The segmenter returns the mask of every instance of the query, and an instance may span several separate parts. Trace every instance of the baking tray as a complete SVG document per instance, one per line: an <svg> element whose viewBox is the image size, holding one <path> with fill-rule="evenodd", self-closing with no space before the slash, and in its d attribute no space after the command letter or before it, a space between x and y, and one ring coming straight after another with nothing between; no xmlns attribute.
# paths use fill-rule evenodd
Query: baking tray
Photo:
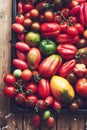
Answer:
<svg viewBox="0 0 87 130"><path fill-rule="evenodd" d="M14 99L11 99L10 102L11 111L14 113L27 113L25 112L29 113L33 110L30 108L25 107L25 105L20 105L15 102ZM16 52L14 44L15 44L17 40L16 34L12 29L12 36L11 45L12 43L11 50L11 60L12 60L16 57L16 53L14 52ZM17 2L20 0L12 0L12 23L16 22L15 21L15 17L17 13ZM59 112L63 113L70 112L68 108L68 105L64 104L63 103L63 107L61 111ZM76 111L76 113L86 113L87 111L87 107L85 106L83 106L83 107ZM11 64L11 72L13 72L14 68L13 64ZM77 97L79 96L77 95L76 95Z"/></svg>

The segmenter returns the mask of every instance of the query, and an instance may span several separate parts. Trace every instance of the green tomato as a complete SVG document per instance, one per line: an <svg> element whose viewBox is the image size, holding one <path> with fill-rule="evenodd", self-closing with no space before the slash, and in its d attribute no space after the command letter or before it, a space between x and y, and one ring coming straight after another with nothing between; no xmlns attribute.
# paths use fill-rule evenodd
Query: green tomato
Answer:
<svg viewBox="0 0 87 130"><path fill-rule="evenodd" d="M27 33L25 37L25 40L27 44L31 47L36 47L39 43L41 38L39 33L33 32L31 31Z"/></svg>
<svg viewBox="0 0 87 130"><path fill-rule="evenodd" d="M46 120L50 117L51 114L49 110L46 110L43 114L43 119Z"/></svg>
<svg viewBox="0 0 87 130"><path fill-rule="evenodd" d="M51 40L47 39L45 39L41 41L39 45L39 48L42 54L46 56L48 56L55 53L56 51L56 43Z"/></svg>
<svg viewBox="0 0 87 130"><path fill-rule="evenodd" d="M19 78L21 76L22 72L20 69L16 69L13 71L13 75L17 78Z"/></svg>

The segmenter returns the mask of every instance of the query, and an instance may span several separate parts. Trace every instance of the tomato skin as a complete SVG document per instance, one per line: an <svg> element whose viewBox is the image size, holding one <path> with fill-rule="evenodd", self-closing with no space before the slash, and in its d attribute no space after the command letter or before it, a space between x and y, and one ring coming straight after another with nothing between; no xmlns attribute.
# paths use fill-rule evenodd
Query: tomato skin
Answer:
<svg viewBox="0 0 87 130"><path fill-rule="evenodd" d="M21 104L23 104L25 101L25 96L22 92L19 92L15 95L15 99L16 103Z"/></svg>
<svg viewBox="0 0 87 130"><path fill-rule="evenodd" d="M18 50L16 52L18 60L19 59L25 61L26 59L26 57L24 53Z"/></svg>
<svg viewBox="0 0 87 130"><path fill-rule="evenodd" d="M28 52L30 49L29 45L28 45L24 42L16 42L15 46L16 48L17 49L22 52Z"/></svg>
<svg viewBox="0 0 87 130"><path fill-rule="evenodd" d="M25 18L24 15L20 14L22 15L16 15L15 19L16 23L22 24L22 26Z"/></svg>
<svg viewBox="0 0 87 130"><path fill-rule="evenodd" d="M28 69L28 65L25 61L18 59L13 59L13 65L17 68L22 70L27 69Z"/></svg>
<svg viewBox="0 0 87 130"><path fill-rule="evenodd" d="M14 23L12 24L12 28L16 33L20 34L24 33L24 29L25 30L23 25L22 25L18 23Z"/></svg>
<svg viewBox="0 0 87 130"><path fill-rule="evenodd" d="M13 85L16 81L16 79L14 75L9 73L10 74L6 74L3 79L4 79L4 82L9 85Z"/></svg>
<svg viewBox="0 0 87 130"><path fill-rule="evenodd" d="M3 88L3 92L5 96L10 97L14 97L16 93L16 88L13 86L7 86Z"/></svg>
<svg viewBox="0 0 87 130"><path fill-rule="evenodd" d="M37 91L37 85L33 82L29 82L31 83L28 83L25 89L26 90L26 94L35 94Z"/></svg>
<svg viewBox="0 0 87 130"><path fill-rule="evenodd" d="M38 91L38 96L43 99L44 99L50 95L51 94L50 90L49 81L48 80L43 78L43 79L40 80L38 84L38 88L37 93Z"/></svg>
<svg viewBox="0 0 87 130"><path fill-rule="evenodd" d="M41 119L40 115L36 114L34 115L33 115L32 119L32 123L36 129L40 124L41 120Z"/></svg>
<svg viewBox="0 0 87 130"><path fill-rule="evenodd" d="M28 69L24 69L22 72L21 77L24 81L29 81L32 77L32 71Z"/></svg>
<svg viewBox="0 0 87 130"><path fill-rule="evenodd" d="M76 83L76 84L75 88L77 93L83 97L87 97L87 79L85 78L79 78Z"/></svg>
<svg viewBox="0 0 87 130"><path fill-rule="evenodd" d="M54 127L55 123L55 118L51 116L50 116L46 122L47 126L47 127L51 128Z"/></svg>
<svg viewBox="0 0 87 130"><path fill-rule="evenodd" d="M48 22L52 22L53 21L54 15L52 11L45 11L44 16L45 21Z"/></svg>
<svg viewBox="0 0 87 130"><path fill-rule="evenodd" d="M33 95L30 95L26 97L25 100L27 106L34 107L38 101L38 100L37 96Z"/></svg>

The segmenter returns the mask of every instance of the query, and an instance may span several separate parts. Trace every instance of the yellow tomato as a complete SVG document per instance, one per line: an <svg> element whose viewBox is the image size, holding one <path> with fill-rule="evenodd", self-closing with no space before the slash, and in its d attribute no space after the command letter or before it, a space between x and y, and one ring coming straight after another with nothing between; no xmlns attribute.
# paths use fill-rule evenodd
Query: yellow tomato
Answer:
<svg viewBox="0 0 87 130"><path fill-rule="evenodd" d="M61 101L69 102L74 99L75 95L75 94L74 90L72 86L65 78L55 75L53 76L52 77L50 81L51 93L52 91L53 96L57 99Z"/></svg>

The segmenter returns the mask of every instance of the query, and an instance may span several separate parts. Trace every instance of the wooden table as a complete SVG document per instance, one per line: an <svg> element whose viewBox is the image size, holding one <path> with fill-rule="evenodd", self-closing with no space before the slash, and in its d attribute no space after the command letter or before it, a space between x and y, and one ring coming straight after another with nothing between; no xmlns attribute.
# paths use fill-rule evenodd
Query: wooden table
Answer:
<svg viewBox="0 0 87 130"><path fill-rule="evenodd" d="M32 115L27 114L27 113L23 115L21 114L12 114L10 111L10 104L9 99L4 96L2 90L5 85L3 81L3 77L6 73L10 72L11 64L11 42L10 44L11 38L11 30L12 12L12 0L0 0L0 70L1 68L0 75L0 130L34 130L34 129L30 124L30 116ZM56 124L55 124L54 128L51 129L53 130L87 130L87 124L86 120L87 116L86 114L78 114L74 113L74 114L67 113L65 114L59 114L58 116L58 120L56 120ZM42 128L41 126L40 130L48 130L42 123Z"/></svg>

